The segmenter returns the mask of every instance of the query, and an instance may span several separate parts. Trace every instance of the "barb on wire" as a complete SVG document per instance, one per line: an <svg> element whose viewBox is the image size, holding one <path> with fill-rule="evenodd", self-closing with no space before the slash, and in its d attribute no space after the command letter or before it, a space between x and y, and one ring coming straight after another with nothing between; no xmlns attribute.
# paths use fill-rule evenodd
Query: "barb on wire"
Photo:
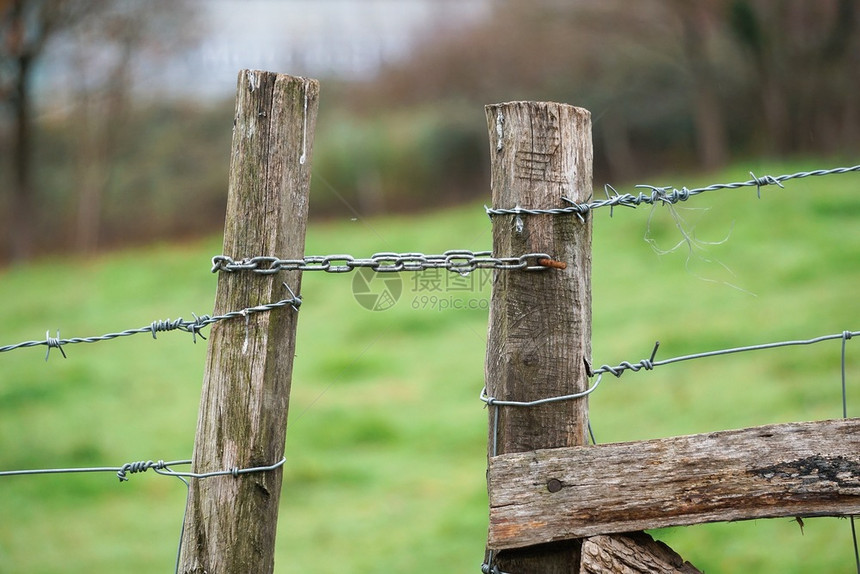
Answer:
<svg viewBox="0 0 860 574"><path fill-rule="evenodd" d="M66 339L60 338L58 329L56 337L51 337L47 331L45 340L37 341L33 340L5 346L0 346L0 352L5 352L17 349L43 345L47 346L46 361L49 359L51 348L58 348L65 359L66 355L62 345L81 343L94 343L144 333L150 333L155 340L157 333L176 330L191 333L194 344L198 336L203 339L207 338L200 332L203 328L220 321L241 317L246 317L251 314L265 312L282 307L288 306L297 311L302 302L301 297L294 294L287 284L283 284L290 294L289 298L275 302L251 307L214 316L206 315L198 316L192 312L193 321L183 320L181 317L175 320L170 319L153 321L150 325L142 327L99 336L70 338Z"/></svg>
<svg viewBox="0 0 860 574"><path fill-rule="evenodd" d="M9 476L82 473L109 472L115 472L120 482L127 482L129 474L141 473L151 469L158 474L168 476L186 478L203 479L213 477L230 475L237 477L242 474L247 474L274 470L284 465L286 459L282 457L280 461L271 465L246 468L239 468L235 467L231 469L202 473L173 471L168 467L191 464L191 459L168 461L159 460L155 462L151 460L127 463L120 467L90 467L37 469L0 471L0 477Z"/></svg>
<svg viewBox="0 0 860 574"><path fill-rule="evenodd" d="M691 189L684 187L679 189L671 186L636 185L635 188L650 190L633 195L628 193L620 194L610 185L605 186L606 199L579 203L567 197L560 198L571 205L565 207L541 209L532 209L519 207L511 208L490 208L485 206L486 213L491 217L498 215L514 215L518 217L525 215L575 215L583 222L591 210L609 206L611 217L614 207L629 207L634 208L644 203L653 205L658 203L669 205L685 201L694 196L710 191L748 187L756 187L759 198L762 187L772 185L783 187L782 183L789 180L808 177L841 174L860 171L860 164L850 167L842 167L824 170L816 170L777 176L767 176L757 177L750 171L751 180L743 182L726 183Z"/></svg>
<svg viewBox="0 0 860 574"><path fill-rule="evenodd" d="M273 274L283 271L322 271L330 273L349 273L358 268L367 268L379 273L409 271L421 271L429 269L443 269L464 275L479 269L519 270L528 271L543 271L551 267L558 267L561 262L556 262L550 255L543 253L529 253L515 257L494 257L490 251L450 250L441 254L429 255L418 253L406 253L384 252L373 254L370 258L360 259L347 254L320 256L306 256L302 259L282 259L272 256L257 256L237 260L225 255L217 255L212 258L212 272L232 272L249 270L261 274Z"/></svg>

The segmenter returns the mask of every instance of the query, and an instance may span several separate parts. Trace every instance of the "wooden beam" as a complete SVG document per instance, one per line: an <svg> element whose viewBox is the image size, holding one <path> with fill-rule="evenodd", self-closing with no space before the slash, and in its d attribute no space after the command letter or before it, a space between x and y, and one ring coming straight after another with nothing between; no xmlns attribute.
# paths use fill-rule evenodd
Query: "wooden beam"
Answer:
<svg viewBox="0 0 860 574"><path fill-rule="evenodd" d="M488 473L490 508L490 549L505 549L603 534L709 522L796 516L846 516L860 514L860 418L782 424L637 442L553 449L492 457Z"/></svg>
<svg viewBox="0 0 860 574"><path fill-rule="evenodd" d="M584 391L589 383L583 359L590 359L591 321L591 218L536 216L494 216L493 221L493 253L499 256L514 256L539 252L567 265L563 268L551 268L541 272L499 271L494 273L486 364L487 394L501 400L526 401ZM512 208L516 206L542 208L563 207L563 195L581 203L588 200L592 192L592 159L591 120L589 111L565 104L541 102L514 102L485 106L490 141L492 202L495 207ZM587 397L529 408L490 407L488 455L585 444L587 433ZM503 572L576 573L579 562L579 541L487 556Z"/></svg>
<svg viewBox="0 0 860 574"><path fill-rule="evenodd" d="M237 260L251 256L303 257L308 204L312 145L319 89L317 81L266 72L243 70L239 75L223 253ZM283 457L298 313L288 306L273 311L249 315L246 320L222 321L211 330L193 457L193 470L198 473L265 466L279 462ZM272 572L282 468L264 472L191 481L179 570L185 574L211 572ZM282 282L298 294L301 273L294 271L270 276L247 272L219 274L214 313L219 314L290 298Z"/></svg>

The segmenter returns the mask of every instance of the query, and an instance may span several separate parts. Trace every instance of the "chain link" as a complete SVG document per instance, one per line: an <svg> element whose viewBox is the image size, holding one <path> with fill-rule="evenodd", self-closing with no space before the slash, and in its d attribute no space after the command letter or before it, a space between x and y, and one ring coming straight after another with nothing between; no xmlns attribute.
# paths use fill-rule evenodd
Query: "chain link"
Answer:
<svg viewBox="0 0 860 574"><path fill-rule="evenodd" d="M249 270L261 274L273 274L283 271L324 271L330 273L349 273L358 268L367 268L379 273L389 273L407 271L422 271L430 269L443 269L464 275L479 269L519 270L528 271L544 271L556 264L547 253L532 253L511 257L493 257L491 251L450 250L441 254L427 255L420 253L406 253L384 252L377 253L366 259L359 259L347 254L338 254L323 256L307 256L302 259L282 259L272 256L258 256L237 260L225 255L218 255L212 258L212 272L232 272Z"/></svg>

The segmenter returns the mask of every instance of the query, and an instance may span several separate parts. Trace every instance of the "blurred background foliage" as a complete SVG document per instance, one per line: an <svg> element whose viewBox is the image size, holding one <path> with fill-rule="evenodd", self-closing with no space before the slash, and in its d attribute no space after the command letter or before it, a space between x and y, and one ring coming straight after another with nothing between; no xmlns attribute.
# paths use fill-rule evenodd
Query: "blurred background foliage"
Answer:
<svg viewBox="0 0 860 574"><path fill-rule="evenodd" d="M463 23L438 18L417 31L407 57L387 62L369 74L324 76L314 158L312 216L368 215L426 208L487 196L488 180L483 104L519 99L556 100L586 107L593 113L596 181L623 182L669 168L717 169L734 159L807 153L848 155L860 145L860 41L858 0L665 0L537 1L482 1L483 15ZM8 261L46 252L89 252L120 244L203 234L220 229L225 201L233 97L143 96L130 71L167 60L212 37L200 20L202 2L102 0L3 0L0 4L0 68L2 180L0 258ZM64 50L65 97L47 98L48 82L36 83L39 61ZM280 70L274 61L274 70L301 75L303 66ZM289 17L302 20L302 2Z"/></svg>

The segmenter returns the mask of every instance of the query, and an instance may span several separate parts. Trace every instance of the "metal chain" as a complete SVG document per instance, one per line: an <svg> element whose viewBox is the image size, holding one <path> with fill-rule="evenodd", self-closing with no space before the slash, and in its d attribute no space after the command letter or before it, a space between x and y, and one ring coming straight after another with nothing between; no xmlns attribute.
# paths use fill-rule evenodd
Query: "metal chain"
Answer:
<svg viewBox="0 0 860 574"><path fill-rule="evenodd" d="M383 252L374 254L369 258L361 259L345 254L339 254L323 256L306 256L302 259L282 259L272 256L258 256L237 260L225 255L213 256L211 272L215 273L221 271L230 272L250 270L260 274L273 274L283 271L324 271L330 273L347 273L359 268L368 268L375 272L421 271L431 269L443 269L464 275L479 269L542 271L552 267L559 267L560 263L553 260L550 255L543 253L532 253L511 257L493 257L490 251L450 250L441 254L427 255L420 253L405 253Z"/></svg>

